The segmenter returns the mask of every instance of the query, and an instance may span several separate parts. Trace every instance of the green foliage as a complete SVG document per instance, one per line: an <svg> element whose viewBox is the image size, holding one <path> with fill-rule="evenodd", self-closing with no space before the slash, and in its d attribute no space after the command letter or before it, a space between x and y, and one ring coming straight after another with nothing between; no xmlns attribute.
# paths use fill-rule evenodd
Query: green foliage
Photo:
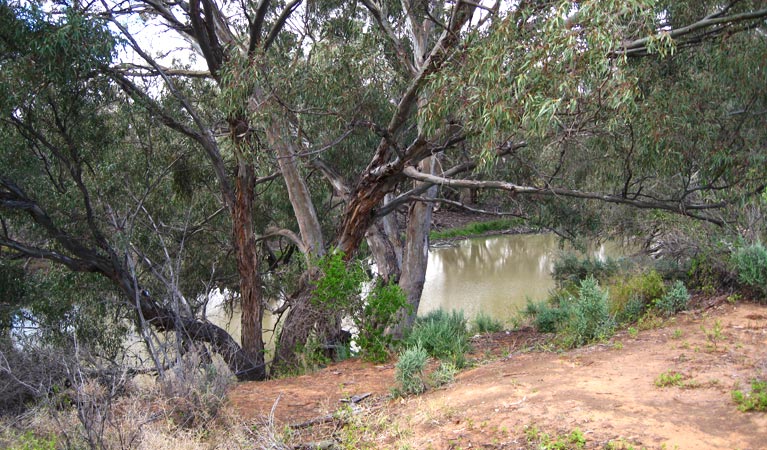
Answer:
<svg viewBox="0 0 767 450"><path fill-rule="evenodd" d="M528 444L533 445L538 449L545 450L572 450L585 448L586 440L584 433L578 427L568 434L556 435L552 436L542 431L537 427L533 425L529 425L524 428L525 437Z"/></svg>
<svg viewBox="0 0 767 450"><path fill-rule="evenodd" d="M579 258L576 254L568 253L555 261L552 275L558 286L563 287L572 284L577 284L584 280L590 276L599 280L604 280L616 274L620 266L617 260L609 258L603 261L595 258Z"/></svg>
<svg viewBox="0 0 767 450"><path fill-rule="evenodd" d="M640 314L635 316L637 311L644 308L644 306L649 305L655 300L663 296L666 290L662 277L655 269L647 271L633 272L625 277L613 277L610 281L610 300L611 312L620 317L620 322L629 322L630 319L637 320ZM630 301L633 303L627 317L623 313L629 306ZM643 308L638 308L640 303Z"/></svg>
<svg viewBox="0 0 767 450"><path fill-rule="evenodd" d="M483 312L480 312L474 319L472 328L473 332L482 334L487 333L493 333L498 332L503 330L503 324L502 322Z"/></svg>
<svg viewBox="0 0 767 450"><path fill-rule="evenodd" d="M746 392L739 390L734 390L731 395L734 402L738 405L738 409L743 412L756 411L763 412L767 412L767 382L754 379L751 383L751 388L750 392Z"/></svg>
<svg viewBox="0 0 767 450"><path fill-rule="evenodd" d="M318 261L318 266L322 272L322 276L316 282L311 301L323 310L345 314L351 317L359 332L356 343L360 346L362 358L375 362L382 362L388 359L392 337L385 332L396 320L398 311L409 308L404 291L396 284L384 284L379 280L373 281L373 288L363 298L362 291L364 284L370 281L362 265L354 262L345 263L343 251L332 251Z"/></svg>
<svg viewBox="0 0 767 450"><path fill-rule="evenodd" d="M581 282L578 299L569 308L569 317L562 330L562 338L565 345L569 347L577 347L593 341L607 338L611 336L615 327L614 321L608 311L608 294L600 289L598 283L592 276Z"/></svg>
<svg viewBox="0 0 767 450"><path fill-rule="evenodd" d="M399 357L399 359L395 366L395 380L398 386L397 390L400 395L416 395L425 391L426 385L423 376L423 372L429 355L426 350L419 345L415 345L407 348Z"/></svg>
<svg viewBox="0 0 767 450"><path fill-rule="evenodd" d="M434 240L473 236L481 235L487 233L505 231L520 225L520 221L508 219L500 219L496 220L471 223L462 227L449 229L441 231L430 231L430 239Z"/></svg>
<svg viewBox="0 0 767 450"><path fill-rule="evenodd" d="M408 304L406 294L397 284L392 283L388 284L377 283L367 297L361 314L354 319L359 331L357 342L361 349L361 355L364 359L374 362L385 362L389 356L389 349L392 344L392 337L386 333L386 329L395 322L398 311L403 309L409 313L412 307Z"/></svg>
<svg viewBox="0 0 767 450"><path fill-rule="evenodd" d="M447 384L453 381L459 369L452 363L443 361L429 376L430 385L434 387L443 386L441 385Z"/></svg>
<svg viewBox="0 0 767 450"><path fill-rule="evenodd" d="M767 297L767 249L760 243L756 243L736 250L732 256L732 261L740 283L754 289L762 295Z"/></svg>
<svg viewBox="0 0 767 450"><path fill-rule="evenodd" d="M656 378L655 383L656 387L681 387L684 383L684 376L680 373L673 371L667 371L662 373Z"/></svg>
<svg viewBox="0 0 767 450"><path fill-rule="evenodd" d="M584 345L593 341L610 337L614 331L615 322L608 309L608 293L602 291L594 278L590 276L580 283L576 296L565 299L560 298L558 307L553 307L544 302L538 303L528 302L524 314L532 318L535 328L541 332L554 332L559 333L559 338L562 345L569 348Z"/></svg>
<svg viewBox="0 0 767 450"><path fill-rule="evenodd" d="M527 305L522 314L533 319L533 324L537 331L544 333L554 333L561 329L562 325L567 319L569 315L569 311L565 305L569 303L562 302L560 307L552 307L546 301L535 303L528 299Z"/></svg>
<svg viewBox="0 0 767 450"><path fill-rule="evenodd" d="M57 440L56 436L41 437L34 434L30 431L29 431L15 438L15 442L10 444L9 450L55 450L57 447Z"/></svg>
<svg viewBox="0 0 767 450"><path fill-rule="evenodd" d="M686 309L690 296L683 282L679 280L676 280L666 294L665 294L655 302L654 306L667 316L669 316Z"/></svg>
<svg viewBox="0 0 767 450"><path fill-rule="evenodd" d="M470 346L466 320L462 311L449 313L437 309L424 317L418 318L406 340L407 345L420 347L430 356L451 362L458 368L463 368L466 362L465 355L469 350Z"/></svg>
<svg viewBox="0 0 767 450"><path fill-rule="evenodd" d="M621 324L635 323L641 318L645 311L646 307L645 301L639 295L632 295L622 308L618 312L616 316L616 321Z"/></svg>

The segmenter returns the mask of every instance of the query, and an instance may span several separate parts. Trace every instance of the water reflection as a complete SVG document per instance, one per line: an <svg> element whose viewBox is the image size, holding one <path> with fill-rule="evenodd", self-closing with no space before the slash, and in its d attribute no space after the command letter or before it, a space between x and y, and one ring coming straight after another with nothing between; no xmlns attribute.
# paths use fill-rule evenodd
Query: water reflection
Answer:
<svg viewBox="0 0 767 450"><path fill-rule="evenodd" d="M506 235L460 241L455 247L430 249L426 280L419 310L419 316L436 309L455 310L463 309L467 317L473 317L481 311L501 320L508 318L519 308L524 306L528 297L537 300L544 299L555 284L551 276L554 259L560 250L558 237L550 234L531 235ZM612 253L608 247L603 245L591 252L592 257L604 258L607 254Z"/></svg>

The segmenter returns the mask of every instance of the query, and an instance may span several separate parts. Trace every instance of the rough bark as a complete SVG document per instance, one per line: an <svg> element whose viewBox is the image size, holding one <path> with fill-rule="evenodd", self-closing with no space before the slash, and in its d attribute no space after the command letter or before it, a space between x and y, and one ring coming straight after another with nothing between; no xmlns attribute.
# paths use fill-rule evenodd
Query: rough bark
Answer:
<svg viewBox="0 0 767 450"><path fill-rule="evenodd" d="M254 170L251 164L240 164L236 180L236 197L232 212L233 220L233 235L238 274L242 314L241 319L241 340L243 350L249 359L253 361L252 378L257 379L264 379L266 375L264 361L264 345L262 336L263 306L261 279L258 269L258 250L252 222L254 198Z"/></svg>

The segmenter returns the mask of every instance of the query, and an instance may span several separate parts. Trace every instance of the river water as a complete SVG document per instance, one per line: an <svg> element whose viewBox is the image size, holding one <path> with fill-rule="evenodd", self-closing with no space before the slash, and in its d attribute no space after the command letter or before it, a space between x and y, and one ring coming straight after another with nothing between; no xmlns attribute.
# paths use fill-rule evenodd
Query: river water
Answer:
<svg viewBox="0 0 767 450"><path fill-rule="evenodd" d="M559 238L552 234L519 234L477 238L459 241L454 246L430 249L426 279L418 314L423 315L433 310L463 310L467 318L471 318L482 312L503 322L525 306L527 299L544 300L555 284L551 274L554 261L562 250ZM603 259L609 254L614 254L617 246L601 244L589 252L590 256Z"/></svg>
<svg viewBox="0 0 767 450"><path fill-rule="evenodd" d="M459 241L448 247L430 249L425 285L418 314L423 315L435 309L454 310L463 310L466 317L471 318L482 312L501 321L508 321L519 309L524 307L527 299L543 300L555 285L551 273L553 263L561 249L558 238L552 234L519 234L476 238ZM233 311L226 311L223 307L223 295L214 295L208 307L208 319L227 330L239 343L240 337L240 308L236 305ZM590 256L602 259L616 253L617 246L601 245L589 252ZM267 312L264 322L264 338L268 346L272 338L271 330L274 326L274 318Z"/></svg>

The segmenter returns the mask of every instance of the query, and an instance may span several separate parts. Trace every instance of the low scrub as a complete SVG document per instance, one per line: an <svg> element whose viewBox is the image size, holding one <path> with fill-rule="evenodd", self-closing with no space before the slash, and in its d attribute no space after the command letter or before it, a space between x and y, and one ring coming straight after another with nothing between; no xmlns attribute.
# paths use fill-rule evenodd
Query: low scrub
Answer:
<svg viewBox="0 0 767 450"><path fill-rule="evenodd" d="M418 346L424 349L429 356L451 362L458 368L464 367L466 363L465 355L470 349L469 337L467 329L467 322L462 312L455 311L448 313L441 310L430 312L427 316L417 319L406 341L407 347L414 347Z"/></svg>
<svg viewBox="0 0 767 450"><path fill-rule="evenodd" d="M686 309L690 296L683 282L679 280L676 280L668 291L654 303L654 305L663 315L670 316Z"/></svg>
<svg viewBox="0 0 767 450"><path fill-rule="evenodd" d="M426 391L426 385L424 377L424 370L429 356L426 350L419 345L405 349L400 355L398 361L395 366L395 379L397 386L394 390L394 395L416 395Z"/></svg>
<svg viewBox="0 0 767 450"><path fill-rule="evenodd" d="M736 390L732 392L733 401L738 405L738 409L743 412L756 411L764 412L767 411L767 381L753 380L751 384L751 391L747 392Z"/></svg>
<svg viewBox="0 0 767 450"><path fill-rule="evenodd" d="M552 275L554 279L559 287L565 287L573 284L577 285L582 281L590 277L600 280L605 280L615 275L621 267L618 260L610 258L603 260L588 258L579 258L576 254L568 253L555 261Z"/></svg>
<svg viewBox="0 0 767 450"><path fill-rule="evenodd" d="M754 290L767 299L767 249L760 243L737 249L733 254L731 260L740 283Z"/></svg>
<svg viewBox="0 0 767 450"><path fill-rule="evenodd" d="M473 322L472 331L479 334L499 332L503 330L503 323L500 321L488 315L483 312L481 312L474 318Z"/></svg>
<svg viewBox="0 0 767 450"><path fill-rule="evenodd" d="M559 298L559 306L553 307L546 303L528 303L525 313L532 318L537 330L543 332L556 332L560 334L560 341L562 345L569 348L584 345L597 340L608 338L612 335L615 328L615 324L608 307L608 294L600 288L598 283L592 276L580 282L577 295L568 299Z"/></svg>

